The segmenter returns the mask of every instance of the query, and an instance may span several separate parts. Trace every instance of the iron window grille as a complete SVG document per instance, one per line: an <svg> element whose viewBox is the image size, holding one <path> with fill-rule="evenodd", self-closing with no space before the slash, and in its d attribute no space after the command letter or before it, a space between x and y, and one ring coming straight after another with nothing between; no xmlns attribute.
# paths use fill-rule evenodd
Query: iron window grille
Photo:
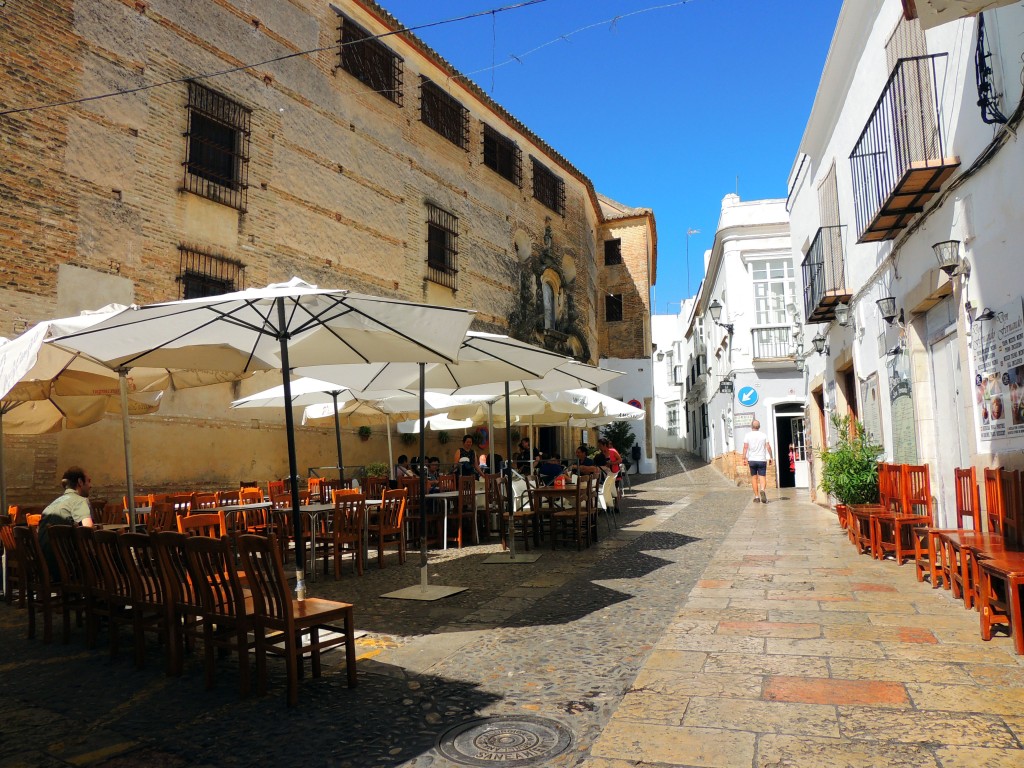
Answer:
<svg viewBox="0 0 1024 768"><path fill-rule="evenodd" d="M667 403L667 434L670 436L678 436L679 432L679 403L677 402Z"/></svg>
<svg viewBox="0 0 1024 768"><path fill-rule="evenodd" d="M792 327L788 325L780 326L760 327L752 329L753 355L753 360L768 360L791 359L793 355L791 336L792 336Z"/></svg>
<svg viewBox="0 0 1024 768"><path fill-rule="evenodd" d="M245 265L240 261L226 257L210 254L179 245L180 259L179 273L176 279L179 285L179 298L184 299L198 298L222 294L244 289Z"/></svg>
<svg viewBox="0 0 1024 768"><path fill-rule="evenodd" d="M542 164L535 158L531 157L532 163L533 191L533 197L546 206L560 215L564 215L565 207L565 188L564 181Z"/></svg>
<svg viewBox="0 0 1024 768"><path fill-rule="evenodd" d="M483 125L483 161L486 166L513 183L518 187L522 187L522 153L516 142L508 138L486 124Z"/></svg>
<svg viewBox="0 0 1024 768"><path fill-rule="evenodd" d="M421 76L420 98L421 121L426 125L457 146L464 149L468 146L469 134L468 110L456 99L427 77Z"/></svg>
<svg viewBox="0 0 1024 768"><path fill-rule="evenodd" d="M427 225L427 280L457 291L459 221L457 216L428 202L427 207L428 216Z"/></svg>
<svg viewBox="0 0 1024 768"><path fill-rule="evenodd" d="M605 298L605 320L608 322L617 322L623 320L623 300L621 294L608 294Z"/></svg>
<svg viewBox="0 0 1024 768"><path fill-rule="evenodd" d="M380 94L399 106L403 106L403 59L397 54L362 27L340 13L339 38L339 66L375 92Z"/></svg>
<svg viewBox="0 0 1024 768"><path fill-rule="evenodd" d="M244 212L247 204L249 147L251 128L251 111L221 94L190 81L188 85L186 144L186 157L184 163L184 190L232 207Z"/></svg>
<svg viewBox="0 0 1024 768"><path fill-rule="evenodd" d="M686 369L684 365L675 365L673 368L673 375L671 383L675 386L682 386L686 381Z"/></svg>
<svg viewBox="0 0 1024 768"><path fill-rule="evenodd" d="M604 240L604 264L607 266L622 264L621 245L621 239Z"/></svg>

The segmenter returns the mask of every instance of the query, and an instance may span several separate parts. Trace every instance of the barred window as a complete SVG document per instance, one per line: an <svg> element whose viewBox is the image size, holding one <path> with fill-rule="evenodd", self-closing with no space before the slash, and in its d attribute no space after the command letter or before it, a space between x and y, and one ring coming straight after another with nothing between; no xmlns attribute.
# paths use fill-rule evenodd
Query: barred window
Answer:
<svg viewBox="0 0 1024 768"><path fill-rule="evenodd" d="M458 217L443 209L429 203L427 203L427 279L455 290L457 289L458 223Z"/></svg>
<svg viewBox="0 0 1024 768"><path fill-rule="evenodd" d="M483 160L485 165L518 186L522 187L522 153L516 142L500 133L484 123L483 132Z"/></svg>
<svg viewBox="0 0 1024 768"><path fill-rule="evenodd" d="M615 322L622 321L623 317L623 302L621 294L607 294L605 298L605 320L608 322Z"/></svg>
<svg viewBox="0 0 1024 768"><path fill-rule="evenodd" d="M339 66L371 89L400 106L403 104L403 59L386 45L374 37L365 29L343 15L339 14L341 20L339 34Z"/></svg>
<svg viewBox="0 0 1024 768"><path fill-rule="evenodd" d="M679 436L679 402L675 401L667 404L667 434L670 436Z"/></svg>
<svg viewBox="0 0 1024 768"><path fill-rule="evenodd" d="M604 262L606 266L622 264L621 245L621 239L612 239L604 241Z"/></svg>
<svg viewBox="0 0 1024 768"><path fill-rule="evenodd" d="M195 82L188 82L188 91L185 172L183 189L245 212L246 207L251 111L226 97Z"/></svg>
<svg viewBox="0 0 1024 768"><path fill-rule="evenodd" d="M546 206L560 215L564 215L565 203L565 190L564 181L538 161L531 157L533 174L533 197Z"/></svg>
<svg viewBox="0 0 1024 768"><path fill-rule="evenodd" d="M465 149L468 144L468 110L456 99L427 77L421 75L421 121L458 147Z"/></svg>
<svg viewBox="0 0 1024 768"><path fill-rule="evenodd" d="M179 298L185 299L198 298L226 293L244 289L244 264L238 260L206 253L183 246L179 246L180 256L179 274L176 279L179 285Z"/></svg>

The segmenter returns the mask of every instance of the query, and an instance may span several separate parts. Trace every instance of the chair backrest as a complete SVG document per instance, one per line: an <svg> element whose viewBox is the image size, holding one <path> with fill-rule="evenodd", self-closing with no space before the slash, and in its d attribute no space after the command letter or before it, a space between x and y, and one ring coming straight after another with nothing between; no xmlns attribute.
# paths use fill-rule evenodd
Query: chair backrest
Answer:
<svg viewBox="0 0 1024 768"><path fill-rule="evenodd" d="M974 530L981 530L979 491L976 476L976 468L972 466L967 468L954 468L956 500L956 520L958 529L963 529L966 517L970 519Z"/></svg>
<svg viewBox="0 0 1024 768"><path fill-rule="evenodd" d="M96 529L89 527L73 527L73 533L74 541L79 557L87 587L92 593L102 598L109 592L105 573L102 567L99 553L95 538Z"/></svg>
<svg viewBox="0 0 1024 768"><path fill-rule="evenodd" d="M162 531L151 536L156 554L159 571L167 598L172 601L178 611L199 612L202 608L202 597L198 591L197 582L190 574L187 553L185 545L189 537L175 531Z"/></svg>
<svg viewBox="0 0 1024 768"><path fill-rule="evenodd" d="M123 524L127 522L128 515L127 508L110 501L103 508L98 517L94 517L94 522L105 525ZM136 507L140 506L137 503Z"/></svg>
<svg viewBox="0 0 1024 768"><path fill-rule="evenodd" d="M201 513L177 517L178 532L191 536L195 536L219 538L225 534L226 530L225 517L223 512L215 513Z"/></svg>
<svg viewBox="0 0 1024 768"><path fill-rule="evenodd" d="M378 519L381 529L400 529L403 524L406 509L407 497L407 489L401 488L399 489L388 489L383 492L382 503L378 512Z"/></svg>
<svg viewBox="0 0 1024 768"><path fill-rule="evenodd" d="M265 500L263 492L258 488L246 488L239 492L239 503L244 504L261 503Z"/></svg>
<svg viewBox="0 0 1024 768"><path fill-rule="evenodd" d="M353 535L362 536L363 524L365 517L365 494L334 491L334 498L333 531L337 536Z"/></svg>
<svg viewBox="0 0 1024 768"><path fill-rule="evenodd" d="M1003 470L999 468L983 468L983 480L985 491L987 530L991 533L1003 535L1004 531L1005 507L1002 492L1002 478Z"/></svg>
<svg viewBox="0 0 1024 768"><path fill-rule="evenodd" d="M365 496L360 489L346 488L332 488L330 492L331 496L330 503L336 503L338 499L350 496L362 496L365 500Z"/></svg>
<svg viewBox="0 0 1024 768"><path fill-rule="evenodd" d="M218 506L230 506L240 504L241 492L240 490L226 490L216 492Z"/></svg>
<svg viewBox="0 0 1024 768"><path fill-rule="evenodd" d="M40 505L9 505L8 513L13 524L23 526L28 524L27 519L29 515L41 515L44 507Z"/></svg>
<svg viewBox="0 0 1024 768"><path fill-rule="evenodd" d="M190 537L184 544L191 578L199 584L197 590L202 600L203 612L208 616L223 616L237 619L246 616L245 599L238 576L230 543L228 538Z"/></svg>
<svg viewBox="0 0 1024 768"><path fill-rule="evenodd" d="M51 525L46 528L49 544L57 564L61 582L64 587L74 592L83 592L87 586L87 581L84 567L79 550L75 542L74 525Z"/></svg>
<svg viewBox="0 0 1024 768"><path fill-rule="evenodd" d="M616 495L615 476L610 475L602 478L598 502L600 507L604 509L613 509L615 506Z"/></svg>
<svg viewBox="0 0 1024 768"><path fill-rule="evenodd" d="M367 477L365 480L365 493L368 498L382 498L384 491L388 489L389 483L387 478L375 477Z"/></svg>
<svg viewBox="0 0 1024 768"><path fill-rule="evenodd" d="M177 514L183 515L189 513L191 504L191 493L181 493L177 494L172 494L168 495L167 501L174 504Z"/></svg>
<svg viewBox="0 0 1024 768"><path fill-rule="evenodd" d="M321 496L322 490L321 486L322 484L322 478L316 477L309 477L307 480L307 490L310 496L315 502L319 502L323 497Z"/></svg>
<svg viewBox="0 0 1024 768"><path fill-rule="evenodd" d="M97 498L89 497L88 501L90 508L91 516L94 520L98 520L109 500L102 498Z"/></svg>
<svg viewBox="0 0 1024 768"><path fill-rule="evenodd" d="M289 636L294 636L291 593L286 578L278 544L273 535L266 537L251 535L239 536L239 554L253 600L253 613L262 624L284 628Z"/></svg>
<svg viewBox="0 0 1024 768"><path fill-rule="evenodd" d="M0 520L0 544L11 559L17 560L17 546L13 522L6 520Z"/></svg>
<svg viewBox="0 0 1024 768"><path fill-rule="evenodd" d="M331 501L334 490L353 490L347 481L335 478L335 479L322 478L320 481L320 488L321 498L325 503ZM363 492L358 489L353 489L357 492Z"/></svg>
<svg viewBox="0 0 1024 768"><path fill-rule="evenodd" d="M212 510L219 506L217 495L215 492L195 492L191 494L190 507L190 513L194 513L205 510Z"/></svg>
<svg viewBox="0 0 1024 768"><path fill-rule="evenodd" d="M457 490L457 481L460 475L452 474L440 474L437 483L437 485L442 492L449 492Z"/></svg>
<svg viewBox="0 0 1024 768"><path fill-rule="evenodd" d="M41 512L38 514L27 514L25 517L25 523L28 527L32 528L36 528L39 526L42 516Z"/></svg>
<svg viewBox="0 0 1024 768"><path fill-rule="evenodd" d="M118 542L120 535L113 531L97 530L94 535L97 553L105 584L108 598L118 603L129 604L132 596L131 585L126 566L120 551Z"/></svg>
<svg viewBox="0 0 1024 768"><path fill-rule="evenodd" d="M485 486L485 508L490 512L505 512L504 495L504 486L503 477L497 473L483 475Z"/></svg>
<svg viewBox="0 0 1024 768"><path fill-rule="evenodd" d="M124 533L117 537L121 555L127 571L133 602L140 605L157 606L167 606L167 590L158 565L153 537L142 533Z"/></svg>
<svg viewBox="0 0 1024 768"><path fill-rule="evenodd" d="M902 501L902 514L909 516L927 516L930 522L933 518L933 505L930 487L930 474L928 465L915 465L903 464L902 469L901 489Z"/></svg>
<svg viewBox="0 0 1024 768"><path fill-rule="evenodd" d="M1002 496L1005 513L1004 524L1004 536L1012 547L1019 549L1024 543L1024 498L1022 498L1021 470L1004 470L1001 474L1002 488Z"/></svg>
<svg viewBox="0 0 1024 768"><path fill-rule="evenodd" d="M35 593L49 595L52 591L48 567L37 537L36 531L30 527L16 526L14 532L17 545L16 549L22 572L22 578L28 580L22 585L27 594Z"/></svg>
<svg viewBox="0 0 1024 768"><path fill-rule="evenodd" d="M166 502L155 502L148 517L146 524L147 529L151 534L160 531L177 531L177 514L176 509L173 503L164 501Z"/></svg>
<svg viewBox="0 0 1024 768"><path fill-rule="evenodd" d="M398 487L407 491L406 508L406 515L419 515L421 500L420 488L421 478L417 477L403 477L398 479Z"/></svg>
<svg viewBox="0 0 1024 768"><path fill-rule="evenodd" d="M458 515L469 515L474 513L476 509L476 480L474 475L464 475L459 478L458 489Z"/></svg>
<svg viewBox="0 0 1024 768"><path fill-rule="evenodd" d="M285 485L284 481L270 480L267 484L268 490L267 497L272 497L275 495L285 493Z"/></svg>
<svg viewBox="0 0 1024 768"><path fill-rule="evenodd" d="M151 506L152 501L150 495L134 495L134 505L136 508L141 507L146 507ZM122 510L129 510L128 498L127 496L122 496Z"/></svg>

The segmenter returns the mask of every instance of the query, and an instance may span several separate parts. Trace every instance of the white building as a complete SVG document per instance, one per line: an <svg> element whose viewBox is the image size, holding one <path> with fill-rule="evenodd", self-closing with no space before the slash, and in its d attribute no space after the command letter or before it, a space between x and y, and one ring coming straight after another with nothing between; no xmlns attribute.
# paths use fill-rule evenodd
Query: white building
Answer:
<svg viewBox="0 0 1024 768"><path fill-rule="evenodd" d="M652 339L656 348L653 364L655 447L673 450L687 449L687 419L685 395L685 388L692 352L692 345L686 333L694 303L693 299L682 300L678 314L652 315Z"/></svg>
<svg viewBox="0 0 1024 768"><path fill-rule="evenodd" d="M804 441L805 380L797 365L800 324L793 253L784 199L742 202L736 194L725 196L712 249L705 254L705 273L688 330L694 352L688 383L687 401L695 428L697 453L714 462L729 476L742 477L745 470L738 462L744 436L755 418L768 436L777 457L774 481L781 487L807 487ZM788 456L792 445L795 453L792 467Z"/></svg>
<svg viewBox="0 0 1024 768"><path fill-rule="evenodd" d="M954 466L1021 466L1024 439L1024 315L1020 244L1024 239L1024 143L1017 136L1024 111L1021 83L1024 47L1024 3L958 2L879 0L844 2L817 94L790 177L789 207L793 250L802 254L802 310L821 353L808 356L810 433L816 452L829 437L828 414L852 414L884 447L890 461L930 464L933 495L939 498L939 523L951 522Z"/></svg>

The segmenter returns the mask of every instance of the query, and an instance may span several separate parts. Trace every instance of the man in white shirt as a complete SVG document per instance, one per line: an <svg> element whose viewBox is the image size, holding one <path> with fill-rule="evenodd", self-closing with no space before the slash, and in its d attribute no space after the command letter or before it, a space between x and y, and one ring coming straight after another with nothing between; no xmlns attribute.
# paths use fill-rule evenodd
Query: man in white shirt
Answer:
<svg viewBox="0 0 1024 768"><path fill-rule="evenodd" d="M752 420L751 429L744 438L742 455L744 461L749 467L754 496L754 502L767 503L766 488L766 474L768 464L772 462L773 452L766 435L760 431L760 424L758 420Z"/></svg>

